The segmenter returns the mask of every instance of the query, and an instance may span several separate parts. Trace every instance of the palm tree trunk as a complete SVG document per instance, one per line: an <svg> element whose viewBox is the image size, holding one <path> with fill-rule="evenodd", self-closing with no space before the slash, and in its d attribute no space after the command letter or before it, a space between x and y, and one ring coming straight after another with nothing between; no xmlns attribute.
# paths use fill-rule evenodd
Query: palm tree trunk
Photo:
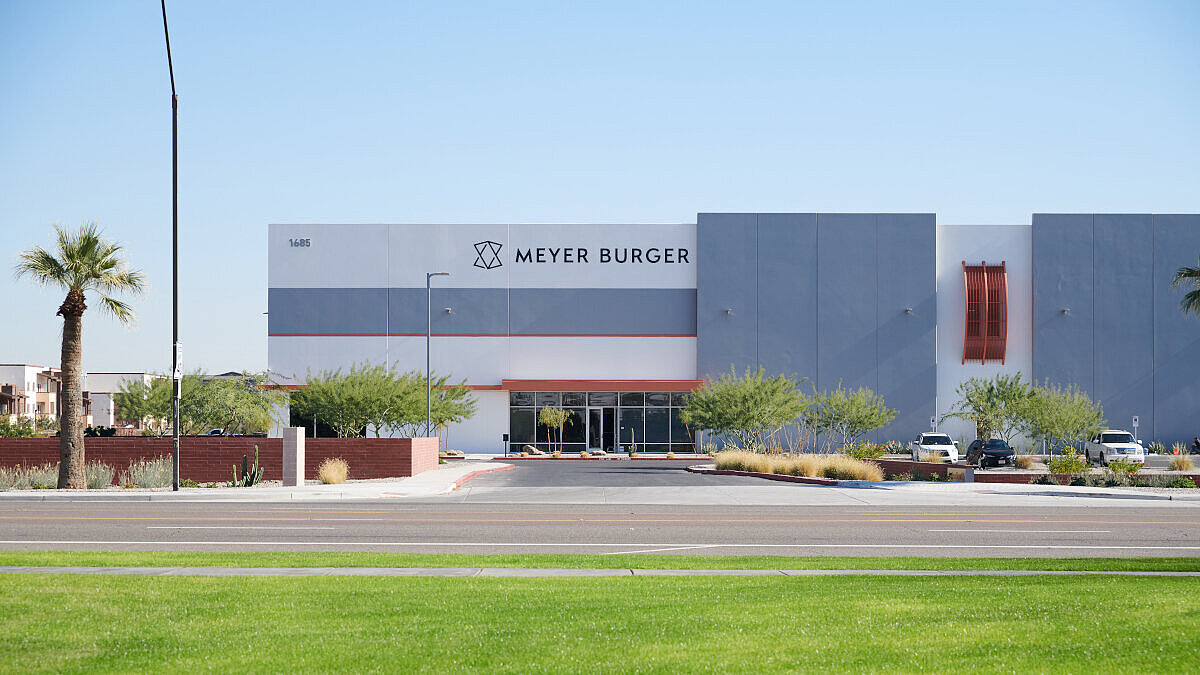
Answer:
<svg viewBox="0 0 1200 675"><path fill-rule="evenodd" d="M64 319L61 352L62 389L60 396L60 460L58 488L83 489L87 487L84 465L83 414L81 361L82 343L82 316L85 306L82 291L72 290L68 294L58 312Z"/></svg>

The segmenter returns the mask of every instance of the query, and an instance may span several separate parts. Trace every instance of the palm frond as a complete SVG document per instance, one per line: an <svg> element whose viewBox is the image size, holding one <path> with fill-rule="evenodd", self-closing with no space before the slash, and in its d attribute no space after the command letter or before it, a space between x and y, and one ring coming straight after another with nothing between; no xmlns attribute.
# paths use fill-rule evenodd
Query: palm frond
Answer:
<svg viewBox="0 0 1200 675"><path fill-rule="evenodd" d="M100 295L101 306L107 313L111 315L123 324L129 324L133 322L134 318L134 312L130 304L106 295Z"/></svg>
<svg viewBox="0 0 1200 675"><path fill-rule="evenodd" d="M40 285L51 283L67 287L69 274L61 262L48 251L40 246L21 252L18 257L19 261L15 269L16 277L30 276Z"/></svg>
<svg viewBox="0 0 1200 675"><path fill-rule="evenodd" d="M113 292L141 293L145 286L145 276L139 271L130 269L120 255L124 248L120 245L104 239L96 223L83 223L77 229L66 229L59 225L54 225L56 250L52 252L41 247L34 247L21 253L15 271L17 276L31 276L40 284L54 283L68 290L88 291L97 290L101 295L101 305L105 311L124 323L132 321L134 314L131 305L109 296Z"/></svg>
<svg viewBox="0 0 1200 675"><path fill-rule="evenodd" d="M1188 283L1196 283L1200 284L1200 266L1196 267L1189 267L1185 266L1177 269L1174 275L1171 283L1173 288L1177 288Z"/></svg>
<svg viewBox="0 0 1200 675"><path fill-rule="evenodd" d="M1177 269L1172 279L1171 286L1175 289L1182 287L1188 287L1192 289L1180 300L1180 309L1186 314L1194 314L1200 317L1200 266L1194 267L1183 266Z"/></svg>

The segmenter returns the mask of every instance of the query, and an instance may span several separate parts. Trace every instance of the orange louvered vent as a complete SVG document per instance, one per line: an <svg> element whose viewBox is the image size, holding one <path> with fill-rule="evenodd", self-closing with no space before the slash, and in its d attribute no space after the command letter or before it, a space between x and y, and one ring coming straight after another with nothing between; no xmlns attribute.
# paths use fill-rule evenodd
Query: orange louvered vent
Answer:
<svg viewBox="0 0 1200 675"><path fill-rule="evenodd" d="M985 261L978 265L969 265L963 260L963 268L966 304L963 355L962 363L971 360L986 363L990 360L1004 363L1007 337L1007 289L1006 266L1003 261L998 265L988 265Z"/></svg>

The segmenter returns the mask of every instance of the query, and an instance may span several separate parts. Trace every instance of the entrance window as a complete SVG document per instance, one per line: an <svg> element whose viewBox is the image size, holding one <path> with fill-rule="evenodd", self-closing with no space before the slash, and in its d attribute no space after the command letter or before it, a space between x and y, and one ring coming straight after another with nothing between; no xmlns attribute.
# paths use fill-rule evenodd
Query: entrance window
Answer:
<svg viewBox="0 0 1200 675"><path fill-rule="evenodd" d="M632 442L643 452L694 452L693 435L680 418L680 409L686 402L687 393L657 392L510 392L510 418L509 427L512 450L519 451L522 445L534 445L542 450L557 449L557 431L552 432L537 422L538 411L546 405L568 409L570 421L563 428L563 451L575 453L585 449L603 449L609 452L625 452Z"/></svg>

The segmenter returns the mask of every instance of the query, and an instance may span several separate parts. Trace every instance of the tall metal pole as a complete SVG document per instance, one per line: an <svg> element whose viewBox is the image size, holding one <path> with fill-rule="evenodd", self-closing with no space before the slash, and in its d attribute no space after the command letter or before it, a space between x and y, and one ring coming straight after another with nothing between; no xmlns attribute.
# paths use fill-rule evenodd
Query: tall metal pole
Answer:
<svg viewBox="0 0 1200 675"><path fill-rule="evenodd" d="M165 0L161 0L161 4L171 87L172 121L172 330L172 377L173 383L172 406L173 410L172 491L179 491L180 439L179 430L180 424L181 372L181 358L179 337L178 266L178 102L173 73Z"/></svg>
<svg viewBox="0 0 1200 675"><path fill-rule="evenodd" d="M427 273L427 324L426 347L426 378L427 400L426 434L432 434L431 415L431 379L430 356L431 332L431 278L435 276L449 276L449 272L438 272L434 273Z"/></svg>

